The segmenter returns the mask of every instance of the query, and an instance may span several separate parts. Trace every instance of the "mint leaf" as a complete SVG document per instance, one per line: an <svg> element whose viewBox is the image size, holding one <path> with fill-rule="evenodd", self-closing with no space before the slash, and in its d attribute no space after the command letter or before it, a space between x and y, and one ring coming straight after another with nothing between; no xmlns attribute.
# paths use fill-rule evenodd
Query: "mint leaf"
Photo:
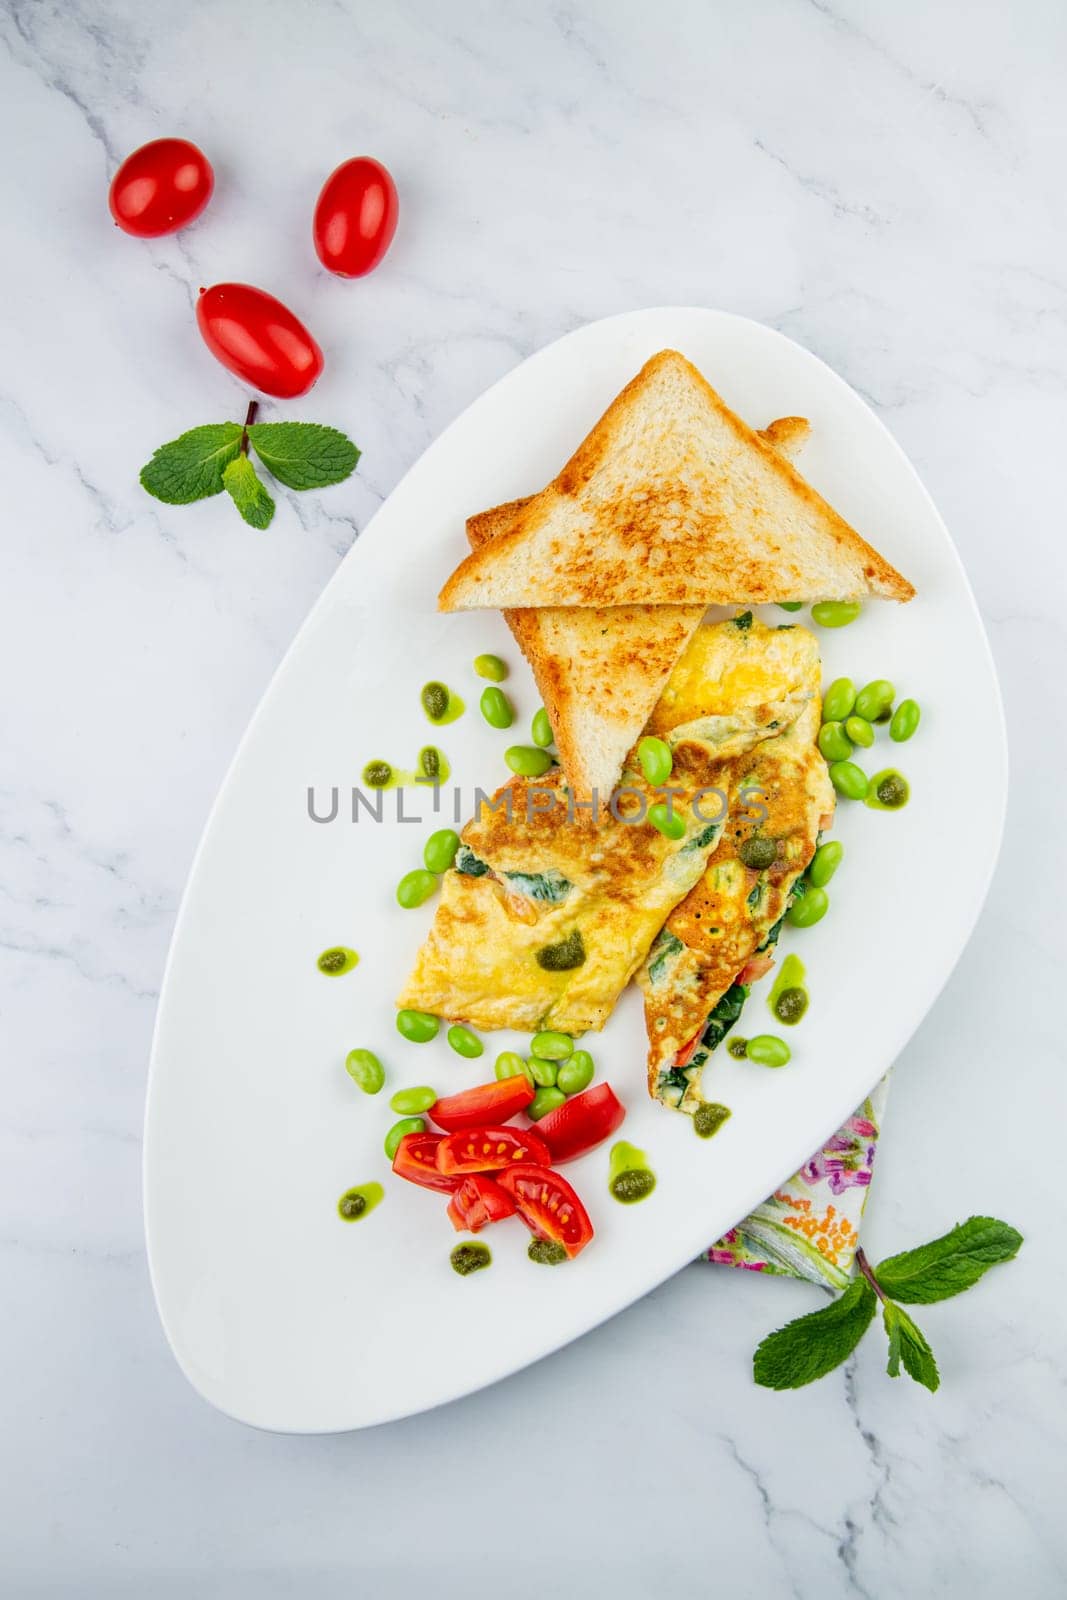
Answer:
<svg viewBox="0 0 1067 1600"><path fill-rule="evenodd" d="M280 482L297 491L330 486L347 478L355 467L360 455L358 448L340 431L326 426L303 422L253 424L247 428L250 443L261 461Z"/></svg>
<svg viewBox="0 0 1067 1600"><path fill-rule="evenodd" d="M932 1351L920 1329L899 1306L887 1301L883 1306L883 1321L889 1340L888 1375L895 1377L899 1375L901 1363L910 1376L933 1392L938 1389L940 1382L939 1371Z"/></svg>
<svg viewBox="0 0 1067 1600"><path fill-rule="evenodd" d="M140 482L148 493L167 504L185 504L222 492L224 468L238 456L242 431L238 424L227 422L194 428L156 450L140 474Z"/></svg>
<svg viewBox="0 0 1067 1600"><path fill-rule="evenodd" d="M876 1308L875 1293L863 1277L855 1277L839 1298L824 1308L794 1320L765 1338L758 1347L752 1360L755 1383L777 1390L801 1387L825 1375L843 1362L853 1351L870 1324Z"/></svg>
<svg viewBox="0 0 1067 1600"><path fill-rule="evenodd" d="M1013 1259L1022 1244L1022 1237L1014 1228L994 1218L972 1217L948 1233L924 1245L889 1258L874 1269L879 1283L889 1297L905 1303L933 1303L958 1294L974 1285L992 1265Z"/></svg>
<svg viewBox="0 0 1067 1600"><path fill-rule="evenodd" d="M240 455L227 466L223 474L223 483L244 520L254 528L265 529L271 522L275 508L275 503L258 477L254 467L245 455Z"/></svg>

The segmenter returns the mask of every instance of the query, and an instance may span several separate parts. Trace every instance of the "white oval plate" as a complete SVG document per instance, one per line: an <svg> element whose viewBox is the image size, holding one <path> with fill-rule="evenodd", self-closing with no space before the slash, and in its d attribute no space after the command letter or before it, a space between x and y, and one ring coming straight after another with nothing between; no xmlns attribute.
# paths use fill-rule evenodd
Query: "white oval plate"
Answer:
<svg viewBox="0 0 1067 1600"><path fill-rule="evenodd" d="M253 719L206 828L180 912L160 1002L149 1084L145 1146L145 1206L149 1261L163 1324L181 1367L202 1396L233 1417L270 1429L313 1432L356 1428L415 1413L487 1385L586 1332L681 1268L796 1169L858 1104L901 1050L945 983L978 916L999 847L1007 786L1006 748L995 670L971 592L949 535L908 460L864 402L814 356L767 327L721 312L667 308L622 315L580 329L530 359L483 395L426 451L363 533L301 631ZM717 1054L705 1075L706 1093L732 1106L733 1117L711 1142L695 1139L690 1122L647 1101L641 1008L631 990L592 1046L599 1070L629 1105L625 1136L648 1151L660 1181L649 1201L626 1209L607 1196L604 1147L568 1168L598 1233L578 1262L547 1270L527 1261L525 1230L515 1218L490 1230L493 1268L464 1280L452 1272L445 1198L392 1179L382 1149L395 1088L425 1082L445 1093L490 1077L496 1052L522 1041L495 1034L480 1064L459 1059L443 1039L416 1047L395 1033L393 1000L434 910L400 911L393 890L435 825L429 791L401 790L414 823L347 821L346 796L372 756L411 768L424 743L444 748L469 816L476 784L490 790L507 776L502 750L525 732L538 702L531 678L499 614L437 615L436 591L466 550L464 517L548 482L613 396L657 349L680 348L752 425L799 413L814 425L801 470L919 589L910 606L873 602L851 628L822 634L825 678L887 676L924 707L919 735L899 748L881 736L865 767L899 764L913 784L910 806L893 815L842 802L834 832L847 846L828 917L812 931L789 931L781 948L803 951L812 1001L786 1070L770 1071ZM511 661L516 733L494 732L480 718L472 657L490 649ZM420 710L420 686L439 677L467 700L467 715L433 731ZM343 1057L355 1045L371 1046L388 1066L387 1090L369 1099L346 1076ZM382 1179L386 1201L358 1224L342 1224L334 1205L348 1185ZM338 980L318 974L319 951L339 942L359 950L361 966ZM329 826L308 819L308 786L323 804L338 785L342 814ZM769 1028L766 979L749 999L743 1032Z"/></svg>

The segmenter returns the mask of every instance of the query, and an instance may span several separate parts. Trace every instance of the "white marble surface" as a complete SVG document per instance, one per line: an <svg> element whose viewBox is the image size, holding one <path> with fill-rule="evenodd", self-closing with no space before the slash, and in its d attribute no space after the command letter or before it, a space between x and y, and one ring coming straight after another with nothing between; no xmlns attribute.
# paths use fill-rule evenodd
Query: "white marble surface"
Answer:
<svg viewBox="0 0 1067 1600"><path fill-rule="evenodd" d="M0 947L2 951L0 1588L7 1595L149 1596L516 1595L638 1594L1054 1596L1067 1584L1062 1246L1056 1243L1065 1083L1061 1018L1064 543L1060 462L1067 423L1067 269L1063 266L1066 16L1055 0L979 3L557 4L238 0L7 0L1 7L0 469L4 494L0 595ZM943 997L900 1062L868 1222L873 1251L901 1248L975 1209L1005 1215L1028 1236L1020 1262L923 1318L945 1374L938 1396L886 1378L876 1337L847 1369L795 1396L753 1389L748 1358L763 1331L813 1303L809 1288L695 1267L578 1345L500 1386L443 1411L363 1435L305 1440L256 1434L211 1413L184 1383L162 1339L145 1274L138 1152L147 1056L159 978L183 880L207 810L246 719L307 609L383 496L445 422L518 359L580 322L626 307L669 302L718 305L766 320L814 348L872 401L920 468L967 561L1003 677L1015 769L1006 847L985 915ZM357 479L339 491L284 502L268 534L252 533L222 503L172 510L145 499L135 473L155 445L193 423L239 413L244 393L201 349L189 311L197 285L230 276L263 282L302 310L327 349L329 368L304 413L346 425L366 451ZM337 160L367 150L388 162L402 192L402 228L385 268L360 286L329 281L311 257L306 228L318 182ZM125 151L164 132L196 138L215 160L219 187L206 219L179 238L145 246L115 231L105 209L106 182Z"/></svg>

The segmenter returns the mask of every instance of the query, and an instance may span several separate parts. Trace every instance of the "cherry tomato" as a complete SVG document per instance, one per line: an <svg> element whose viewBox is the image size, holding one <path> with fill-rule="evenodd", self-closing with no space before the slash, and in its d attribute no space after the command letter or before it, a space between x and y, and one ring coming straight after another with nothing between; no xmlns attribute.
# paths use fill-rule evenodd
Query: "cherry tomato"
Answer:
<svg viewBox="0 0 1067 1600"><path fill-rule="evenodd" d="M435 1160L438 1171L447 1174L495 1171L522 1162L551 1166L551 1154L544 1140L531 1131L497 1126L483 1126L448 1134L436 1148Z"/></svg>
<svg viewBox="0 0 1067 1600"><path fill-rule="evenodd" d="M225 367L253 387L278 398L293 398L305 394L320 376L324 363L321 349L306 328L286 306L263 290L242 283L222 283L200 291L196 312L198 325L209 350Z"/></svg>
<svg viewBox="0 0 1067 1600"><path fill-rule="evenodd" d="M537 1122L537 1133L548 1147L554 1162L564 1162L578 1157L602 1142L618 1129L625 1117L625 1110L608 1083L602 1083L570 1098L564 1104L549 1112Z"/></svg>
<svg viewBox="0 0 1067 1600"><path fill-rule="evenodd" d="M476 1233L490 1223L504 1219L515 1214L516 1207L512 1197L494 1179L482 1174L474 1174L464 1178L454 1193L447 1208L448 1214L456 1230Z"/></svg>
<svg viewBox="0 0 1067 1600"><path fill-rule="evenodd" d="M438 1100L429 1108L428 1115L440 1127L450 1132L504 1122L528 1105L535 1095L534 1086L521 1073L511 1077L489 1083Z"/></svg>
<svg viewBox="0 0 1067 1600"><path fill-rule="evenodd" d="M381 262L394 236L398 215L398 199L395 185L387 169L380 163L368 157L357 157L342 163L326 181L315 208L313 228L314 246L320 261L330 271L347 279L365 276Z"/></svg>
<svg viewBox="0 0 1067 1600"><path fill-rule="evenodd" d="M437 1170L435 1162L436 1149L444 1136L430 1133L410 1133L401 1139L393 1159L392 1170L396 1175L420 1186L445 1192L452 1192L459 1182L458 1178L447 1176Z"/></svg>
<svg viewBox="0 0 1067 1600"><path fill-rule="evenodd" d="M109 206L115 223L126 233L139 237L157 237L177 231L191 222L204 210L213 193L214 177L212 167L198 147L184 139L164 138L146 143L125 159L114 176L109 191Z"/></svg>
<svg viewBox="0 0 1067 1600"><path fill-rule="evenodd" d="M531 1164L513 1167L501 1172L496 1181L513 1197L518 1214L535 1235L560 1243L572 1260L591 1241L594 1232L590 1219L573 1188L560 1175L545 1167Z"/></svg>

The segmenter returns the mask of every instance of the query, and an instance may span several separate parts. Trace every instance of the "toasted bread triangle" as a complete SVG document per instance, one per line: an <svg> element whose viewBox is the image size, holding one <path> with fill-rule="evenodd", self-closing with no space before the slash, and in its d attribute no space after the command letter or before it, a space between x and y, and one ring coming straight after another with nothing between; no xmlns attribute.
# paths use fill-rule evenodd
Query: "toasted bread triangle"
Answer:
<svg viewBox="0 0 1067 1600"><path fill-rule="evenodd" d="M667 350L653 357L608 409L555 481L525 504L508 530L470 553L445 585L438 601L443 611L488 607L754 604L785 600L860 599L873 594L907 601L915 590L765 441L727 407L698 371L678 352Z"/></svg>
<svg viewBox="0 0 1067 1600"><path fill-rule="evenodd" d="M504 617L529 663L550 720L566 781L577 796L586 800L594 791L606 801L617 781L625 757L641 733L673 669L705 613L705 606L632 605L615 607L558 607L507 609ZM474 550L507 533L533 497L511 501L467 519L467 538ZM760 435L785 455L800 449L811 428L805 418L791 417L775 420Z"/></svg>

